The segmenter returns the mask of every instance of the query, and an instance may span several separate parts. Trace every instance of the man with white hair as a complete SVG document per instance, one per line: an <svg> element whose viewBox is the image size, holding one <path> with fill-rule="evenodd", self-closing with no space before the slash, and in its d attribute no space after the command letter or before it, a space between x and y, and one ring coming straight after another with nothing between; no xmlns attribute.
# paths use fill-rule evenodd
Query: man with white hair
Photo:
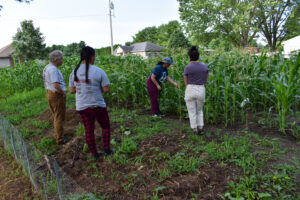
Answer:
<svg viewBox="0 0 300 200"><path fill-rule="evenodd" d="M66 142L63 138L63 123L65 119L66 105L66 93L65 82L63 77L58 67L62 65L63 61L63 56L61 51L55 50L49 54L50 63L44 68L43 72L43 76L44 84L46 91L46 98L50 107L50 109L53 115L54 121L54 136L58 144L63 144Z"/></svg>

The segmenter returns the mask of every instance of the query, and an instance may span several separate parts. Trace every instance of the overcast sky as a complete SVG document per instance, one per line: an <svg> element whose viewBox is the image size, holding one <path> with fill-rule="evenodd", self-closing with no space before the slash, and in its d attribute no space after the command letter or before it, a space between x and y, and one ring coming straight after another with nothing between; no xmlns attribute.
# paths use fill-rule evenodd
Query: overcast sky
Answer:
<svg viewBox="0 0 300 200"><path fill-rule="evenodd" d="M14 0L0 1L0 3L3 7L0 13L0 48L11 43L13 37L17 31L21 21L26 20L33 20L34 26L39 27L41 32L45 38L45 42L48 47L54 44L61 44L66 45L75 42L85 41L89 45L95 48L110 46L110 36L108 0L35 0L28 4L24 3L20 3ZM139 31L146 27L153 26L157 26L167 23L172 20L179 20L179 16L178 9L179 5L176 0L111 0L114 4L113 30L114 44L123 44L128 41L132 41L132 37Z"/></svg>

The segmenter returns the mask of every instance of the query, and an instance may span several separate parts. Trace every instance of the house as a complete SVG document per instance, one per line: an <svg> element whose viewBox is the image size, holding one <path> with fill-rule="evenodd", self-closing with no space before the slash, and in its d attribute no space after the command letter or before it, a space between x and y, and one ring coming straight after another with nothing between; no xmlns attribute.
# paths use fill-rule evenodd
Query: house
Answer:
<svg viewBox="0 0 300 200"><path fill-rule="evenodd" d="M139 55L145 58L157 56L161 54L164 47L159 46L155 44L147 42L140 42L142 43L137 43L133 44L130 46L118 46L114 54L117 56L123 56L128 54Z"/></svg>
<svg viewBox="0 0 300 200"><path fill-rule="evenodd" d="M282 45L284 49L284 53L285 57L289 57L291 54L295 53L300 52L300 35L290 39L283 42L282 41Z"/></svg>
<svg viewBox="0 0 300 200"><path fill-rule="evenodd" d="M13 52L13 48L11 44L9 45L8 45L0 49L0 68L3 68L9 66L13 66L14 64L14 63L13 59L11 55Z"/></svg>

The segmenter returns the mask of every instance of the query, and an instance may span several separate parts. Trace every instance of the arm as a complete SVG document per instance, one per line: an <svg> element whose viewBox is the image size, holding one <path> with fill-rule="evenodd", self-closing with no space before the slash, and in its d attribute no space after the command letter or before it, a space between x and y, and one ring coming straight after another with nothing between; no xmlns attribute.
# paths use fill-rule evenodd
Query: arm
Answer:
<svg viewBox="0 0 300 200"><path fill-rule="evenodd" d="M184 82L186 87L187 85L188 80L187 77L188 79L187 75L184 75Z"/></svg>
<svg viewBox="0 0 300 200"><path fill-rule="evenodd" d="M74 76L73 78L74 73L73 70L69 77L69 90L70 94L75 94L76 92L76 87L74 83Z"/></svg>
<svg viewBox="0 0 300 200"><path fill-rule="evenodd" d="M166 80L172 84L177 88L180 86L168 76L167 76Z"/></svg>
<svg viewBox="0 0 300 200"><path fill-rule="evenodd" d="M58 93L64 96L67 95L65 93L61 88L59 84L60 83L54 82L56 83L52 83L53 86Z"/></svg>
<svg viewBox="0 0 300 200"><path fill-rule="evenodd" d="M207 83L209 75L209 73L207 73L205 85Z"/></svg>
<svg viewBox="0 0 300 200"><path fill-rule="evenodd" d="M156 78L156 75L152 74L151 77L152 82L155 84L158 90L161 90L161 87L158 83L155 78Z"/></svg>
<svg viewBox="0 0 300 200"><path fill-rule="evenodd" d="M103 93L107 93L111 90L110 89L109 85L102 87L101 89Z"/></svg>
<svg viewBox="0 0 300 200"><path fill-rule="evenodd" d="M69 91L71 94L75 94L76 92L76 87L69 87Z"/></svg>

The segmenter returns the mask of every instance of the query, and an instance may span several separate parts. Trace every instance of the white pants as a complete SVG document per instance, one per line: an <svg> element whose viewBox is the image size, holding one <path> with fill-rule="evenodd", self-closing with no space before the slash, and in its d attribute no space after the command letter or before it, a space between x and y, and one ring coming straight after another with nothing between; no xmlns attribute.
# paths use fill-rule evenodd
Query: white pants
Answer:
<svg viewBox="0 0 300 200"><path fill-rule="evenodd" d="M204 85L192 85L188 84L185 91L185 99L188 111L190 121L190 125L192 129L197 128L197 126L198 126L202 128L204 125L203 114L203 110L202 110L205 100L205 89Z"/></svg>

